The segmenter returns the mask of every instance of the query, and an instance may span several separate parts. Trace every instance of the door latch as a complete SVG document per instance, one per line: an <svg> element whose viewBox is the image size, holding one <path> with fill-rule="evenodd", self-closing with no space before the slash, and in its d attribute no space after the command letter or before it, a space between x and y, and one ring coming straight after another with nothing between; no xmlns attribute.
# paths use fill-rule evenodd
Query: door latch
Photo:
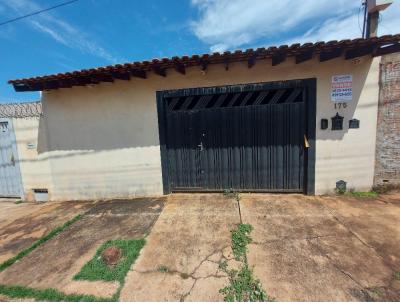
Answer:
<svg viewBox="0 0 400 302"><path fill-rule="evenodd" d="M200 151L203 151L204 149L203 143L202 142L198 145L196 146L198 146Z"/></svg>
<svg viewBox="0 0 400 302"><path fill-rule="evenodd" d="M306 135L304 133L304 142L305 148L310 148L310 145Z"/></svg>

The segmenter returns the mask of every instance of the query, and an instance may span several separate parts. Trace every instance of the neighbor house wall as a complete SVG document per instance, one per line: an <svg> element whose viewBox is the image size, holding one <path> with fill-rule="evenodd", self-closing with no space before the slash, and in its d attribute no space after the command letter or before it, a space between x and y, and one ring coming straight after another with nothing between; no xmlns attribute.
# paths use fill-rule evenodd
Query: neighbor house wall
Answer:
<svg viewBox="0 0 400 302"><path fill-rule="evenodd" d="M27 117L25 118L12 118L17 147L18 159L21 175L24 194L23 198L28 201L33 201L34 199L33 189L47 189L51 188L52 182L46 153L39 154L37 149L38 143L38 138L40 119L39 117Z"/></svg>
<svg viewBox="0 0 400 302"><path fill-rule="evenodd" d="M199 68L187 68L186 75L167 69L168 76L164 78L150 72L147 79L132 78L129 82L117 80L113 83L103 83L90 87L75 87L44 92L42 97L46 131L41 131L40 136L46 136L47 144L39 150L49 158L53 185L51 194L53 199L78 199L120 197L127 197L141 195L162 195L162 184L156 101L156 91L174 89L310 78L317 78L317 96L316 167L315 172L316 194L332 191L337 180L342 179L348 182L348 186L363 190L371 187L373 182L378 91L379 59L364 57L357 61L337 59L322 63L316 59L300 64L295 64L293 58L273 68L270 60L257 61L255 66L249 70L246 62L232 63L226 72L224 65L210 65L204 75ZM335 110L330 98L331 77L338 74L353 74L353 101L345 108ZM331 119L337 112L344 117L344 127L343 131L320 130L320 118ZM361 124L360 129L348 129L348 121L351 117L359 119Z"/></svg>
<svg viewBox="0 0 400 302"><path fill-rule="evenodd" d="M375 185L388 184L400 184L400 53L388 55L382 57L380 79L380 90L378 116L376 153L375 180Z"/></svg>

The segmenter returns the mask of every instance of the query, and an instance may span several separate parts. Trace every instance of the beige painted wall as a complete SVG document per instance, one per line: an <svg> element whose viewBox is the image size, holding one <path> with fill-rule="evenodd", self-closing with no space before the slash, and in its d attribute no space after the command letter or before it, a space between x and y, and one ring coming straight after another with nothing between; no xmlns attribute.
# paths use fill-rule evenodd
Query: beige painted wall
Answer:
<svg viewBox="0 0 400 302"><path fill-rule="evenodd" d="M39 123L39 117L31 117L27 118L12 118L17 145L18 155L18 159L21 173L23 189L24 189L24 200L33 201L34 199L33 189L47 188L52 189L52 184L49 166L49 162L46 153L39 154L37 150L38 143Z"/></svg>
<svg viewBox="0 0 400 302"><path fill-rule="evenodd" d="M321 194L332 190L337 180L342 179L348 182L349 186L364 190L371 187L373 178L378 90L379 58L373 59L365 57L357 63L340 59L320 63L315 59L296 66L291 58L284 63L272 68L270 60L258 61L253 68L248 69L246 62L230 64L228 72L222 65L211 65L204 76L198 68L189 68L185 76L168 69L166 78L149 73L148 79L138 79L134 78L130 81L116 81L112 83L104 83L91 87L77 87L44 92L42 97L43 105L45 131L41 131L39 139L44 142L39 145L39 152L48 156L52 176L51 193L52 199L77 199L123 197L142 195L162 195L162 185L156 102L156 91L181 88L200 87L309 78L317 77L316 193ZM346 109L337 110L344 118L344 131L319 130L320 119L333 117L336 112L330 99L330 89L331 77L337 74L353 74L353 100ZM361 129L348 129L348 120L352 118L358 118L361 122Z"/></svg>

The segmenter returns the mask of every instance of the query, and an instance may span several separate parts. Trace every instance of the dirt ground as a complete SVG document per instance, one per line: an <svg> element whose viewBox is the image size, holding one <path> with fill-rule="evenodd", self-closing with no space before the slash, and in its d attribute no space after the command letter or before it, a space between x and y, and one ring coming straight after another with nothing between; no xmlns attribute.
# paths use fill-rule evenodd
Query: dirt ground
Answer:
<svg viewBox="0 0 400 302"><path fill-rule="evenodd" d="M253 243L249 245L249 262L268 293L279 301L400 301L400 281L395 280L394 273L400 271L400 194L387 195L376 199L360 199L345 197L311 197L300 195L241 194L240 210L235 200L219 194L173 194L166 199L140 199L132 201L118 201L97 203L88 207L84 218L0 274L0 284L18 284L38 288L53 287L68 293L94 294L100 297L109 297L116 291L118 284L107 282L92 282L72 281L72 277L94 254L99 245L109 239L139 238L150 232L143 250L127 275L125 285L121 292L120 301L224 301L218 290L228 283L227 277L219 270L218 265L221 260L227 260L230 266L234 267L238 265L232 258L230 232L240 220L253 225Z"/></svg>
<svg viewBox="0 0 400 302"><path fill-rule="evenodd" d="M148 198L126 201L120 200L97 203L78 221L57 236L47 242L19 261L0 273L0 284L13 285L21 285L41 289L54 288L67 293L92 294L101 297L110 297L115 293L119 286L118 282L106 282L72 281L73 276L80 271L81 267L92 258L99 246L107 240L141 238L145 236L157 218L163 207L164 199ZM68 203L63 204L66 208Z"/></svg>

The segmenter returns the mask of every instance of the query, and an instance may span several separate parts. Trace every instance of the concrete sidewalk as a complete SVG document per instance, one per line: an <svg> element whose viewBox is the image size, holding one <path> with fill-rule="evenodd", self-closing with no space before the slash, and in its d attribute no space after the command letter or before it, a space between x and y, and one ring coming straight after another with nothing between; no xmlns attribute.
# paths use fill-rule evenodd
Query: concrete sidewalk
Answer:
<svg viewBox="0 0 400 302"><path fill-rule="evenodd" d="M120 301L158 301L224 301L219 291L227 282L227 277L218 268L219 263L223 258L232 261L230 232L240 221L237 205L235 201L220 194L175 194L169 198L163 211L153 228L145 246L126 278L125 286L122 291Z"/></svg>

